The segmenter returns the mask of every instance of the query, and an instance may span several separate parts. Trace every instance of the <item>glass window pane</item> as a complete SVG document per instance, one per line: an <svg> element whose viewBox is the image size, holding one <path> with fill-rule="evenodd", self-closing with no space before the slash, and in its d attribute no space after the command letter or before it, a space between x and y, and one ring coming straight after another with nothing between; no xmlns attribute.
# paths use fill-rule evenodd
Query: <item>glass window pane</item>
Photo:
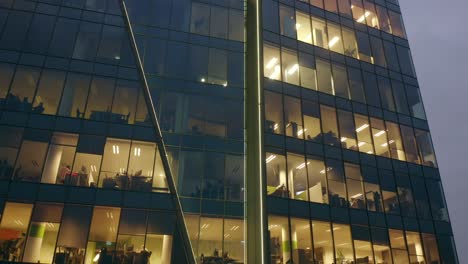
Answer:
<svg viewBox="0 0 468 264"><path fill-rule="evenodd" d="M265 131L271 133L280 134L284 134L283 117L282 96L279 94L266 91L264 92L265 99Z"/></svg>
<svg viewBox="0 0 468 264"><path fill-rule="evenodd" d="M413 129L410 127L400 125L401 133L403 141L404 148L405 150L406 160L409 162L413 162L418 164L421 162L420 161L416 144L416 142Z"/></svg>
<svg viewBox="0 0 468 264"><path fill-rule="evenodd" d="M83 153L77 153L75 159L71 176L67 178L66 175L64 179L64 184L70 185L74 185L87 186L95 187L98 180L99 172L100 171L101 157L100 155L96 155ZM76 175L76 177L72 176Z"/></svg>
<svg viewBox="0 0 468 264"><path fill-rule="evenodd" d="M223 253L222 251L223 229L223 218L216 218L200 217L200 232L198 246L198 253L200 256L202 255L206 258L212 257L213 260L217 257L221 257Z"/></svg>
<svg viewBox="0 0 468 264"><path fill-rule="evenodd" d="M391 42L383 40L384 48L384 49L387 65L389 69L400 72L400 66L398 60L398 58L395 46L396 45Z"/></svg>
<svg viewBox="0 0 468 264"><path fill-rule="evenodd" d="M410 188L403 187L399 187L397 188L402 214L405 216L412 216L412 217L416 216L416 210L413 197L412 192Z"/></svg>
<svg viewBox="0 0 468 264"><path fill-rule="evenodd" d="M385 122L387 128L388 144L392 158L404 161L406 160L405 153L403 149L403 145L399 128L397 124L389 122Z"/></svg>
<svg viewBox="0 0 468 264"><path fill-rule="evenodd" d="M361 73L361 71L355 68L348 67L348 71L350 90L350 96L352 100L364 103L366 102L365 99L363 84Z"/></svg>
<svg viewBox="0 0 468 264"><path fill-rule="evenodd" d="M333 224L333 233L335 249L335 257L337 263L348 263L354 261L354 254L352 242L350 229L349 225Z"/></svg>
<svg viewBox="0 0 468 264"><path fill-rule="evenodd" d="M132 82L120 80L117 83L114 97L111 117L111 121L117 123L130 124L134 123L136 108L138 93L141 88L139 84L135 82Z"/></svg>
<svg viewBox="0 0 468 264"><path fill-rule="evenodd" d="M229 39L231 40L240 41L244 41L244 29L245 25L244 20L244 13L241 11L233 9L229 9Z"/></svg>
<svg viewBox="0 0 468 264"><path fill-rule="evenodd" d="M153 171L154 162L155 158L156 144L148 142L133 141L130 149L130 155L127 178L130 177L130 184L129 188L136 191L151 191L151 182L155 183L154 182L160 179L164 182L165 178L164 173ZM121 164L125 164L125 160L124 162ZM107 150L107 143L106 148Z"/></svg>
<svg viewBox="0 0 468 264"><path fill-rule="evenodd" d="M333 85L333 82L330 63L326 61L317 59L316 62L317 71L318 83L318 90L321 92L327 93L332 95L336 94L335 93Z"/></svg>
<svg viewBox="0 0 468 264"><path fill-rule="evenodd" d="M293 247L292 258L294 262L298 264L308 264L312 259L313 254L311 247L312 247L310 223L308 219L291 218L291 234Z"/></svg>
<svg viewBox="0 0 468 264"><path fill-rule="evenodd" d="M432 234L422 233L422 240L423 240L425 256L427 263L439 263L440 259L439 257L439 253L436 240L435 235Z"/></svg>
<svg viewBox="0 0 468 264"><path fill-rule="evenodd" d="M311 5L318 7L323 9L323 0L309 0Z"/></svg>
<svg viewBox="0 0 468 264"><path fill-rule="evenodd" d="M317 18L312 17L312 27L313 41L315 46L318 46L325 49L328 49L328 40L326 28L325 21Z"/></svg>
<svg viewBox="0 0 468 264"><path fill-rule="evenodd" d="M392 262L392 256L390 248L389 243L388 233L386 229L378 228L372 228L371 231L372 235L373 249L374 249L375 261L377 263L395 263L397 262Z"/></svg>
<svg viewBox="0 0 468 264"><path fill-rule="evenodd" d="M350 3L349 0L338 0L339 13L343 16L351 17L352 16L351 12L352 8Z"/></svg>
<svg viewBox="0 0 468 264"><path fill-rule="evenodd" d="M305 138L308 140L317 141L321 141L321 128L319 104L315 102L303 100L302 102L304 126Z"/></svg>
<svg viewBox="0 0 468 264"><path fill-rule="evenodd" d="M30 111L32 107L32 102L33 98L39 78L39 69L26 67L18 67L16 72L15 77L12 83L10 91L6 98L6 104L7 108L14 110L21 111Z"/></svg>
<svg viewBox="0 0 468 264"><path fill-rule="evenodd" d="M178 181L179 185L179 189L182 196L200 197L201 193L201 177L204 172L203 168L204 162L204 153L200 151L196 151L182 150L179 155L179 176L180 180Z"/></svg>
<svg viewBox="0 0 468 264"><path fill-rule="evenodd" d="M372 52L375 64L376 64L382 67L386 67L386 58L385 58L383 46L382 41L381 39L373 36L371 36L371 42Z"/></svg>
<svg viewBox="0 0 468 264"><path fill-rule="evenodd" d="M120 27L108 26L105 25L103 28L101 41L99 47L97 54L97 60L107 63L118 64L121 58L121 48L123 40L126 36L124 29Z"/></svg>
<svg viewBox="0 0 468 264"><path fill-rule="evenodd" d="M326 171L324 162L320 159L315 157L307 157L308 183L309 181L309 201L317 203L326 204L328 203L328 191L326 175Z"/></svg>
<svg viewBox="0 0 468 264"><path fill-rule="evenodd" d="M15 70L15 66L12 64L1 63L0 66L0 105L3 105L7 96L8 90L9 90L11 81Z"/></svg>
<svg viewBox="0 0 468 264"><path fill-rule="evenodd" d="M406 247L405 239L403 231L401 230L390 229L389 232L390 240L392 251L393 258L396 264L397 263L409 263L408 254Z"/></svg>
<svg viewBox="0 0 468 264"><path fill-rule="evenodd" d="M379 76L378 77L378 85L380 97L382 105L382 107L386 109L394 112L395 110L395 105L393 97L392 88L389 79Z"/></svg>
<svg viewBox="0 0 468 264"><path fill-rule="evenodd" d="M366 209L365 197L363 189L363 182L358 180L347 179L347 187L349 204L350 208L361 209ZM345 169L346 171L347 167L345 164Z"/></svg>
<svg viewBox="0 0 468 264"><path fill-rule="evenodd" d="M377 13L379 24L379 28L383 31L387 32L388 33L392 33L391 30L390 21L387 13L387 9L384 7L379 5L375 5Z"/></svg>
<svg viewBox="0 0 468 264"><path fill-rule="evenodd" d="M209 35L209 31L210 21L209 22L210 14L210 7L207 5L194 2L192 5L191 19L190 28L190 32L192 33L204 35Z"/></svg>
<svg viewBox="0 0 468 264"><path fill-rule="evenodd" d="M402 20L401 15L402 14L399 14L390 10L388 10L392 31L393 34L402 38L406 38L406 35Z"/></svg>
<svg viewBox="0 0 468 264"><path fill-rule="evenodd" d="M423 164L427 166L436 167L437 167L437 163L434 151L430 133L426 131L415 129L415 135L420 155L422 159Z"/></svg>
<svg viewBox="0 0 468 264"><path fill-rule="evenodd" d="M241 219L224 219L224 232L223 251L224 249L223 255L225 255L230 259L236 261L243 262L244 258L244 221Z"/></svg>
<svg viewBox="0 0 468 264"><path fill-rule="evenodd" d="M406 231L406 237L408 249L410 257L410 263L425 263L424 256L423 246L421 242L420 234L416 232L414 232Z"/></svg>
<svg viewBox="0 0 468 264"><path fill-rule="evenodd" d="M62 91L65 78L65 73L63 72L45 70L47 71L43 71L37 92L34 100L34 104L32 110L33 113L44 114L56 114L57 109Z"/></svg>
<svg viewBox="0 0 468 264"><path fill-rule="evenodd" d="M382 199L382 194L381 196L379 185L365 182L364 184L366 196L367 208L370 211L379 212L383 212Z"/></svg>
<svg viewBox="0 0 468 264"><path fill-rule="evenodd" d="M286 161L284 156L282 155L271 153L266 153L265 158L266 156L266 165L267 187L267 195L276 196L286 198L290 196L287 190L286 175Z"/></svg>
<svg viewBox="0 0 468 264"><path fill-rule="evenodd" d="M294 9L283 5L280 5L280 34L291 38L296 38L296 23Z"/></svg>
<svg viewBox="0 0 468 264"><path fill-rule="evenodd" d="M335 24L328 23L327 25L328 31L328 35L329 41L328 46L331 51L337 52L341 54L344 54L343 41L342 42L341 30L340 26ZM329 2L331 1L325 1L327 2L325 3Z"/></svg>
<svg viewBox="0 0 468 264"><path fill-rule="evenodd" d="M91 84L88 100L86 108L86 117L92 120L101 121L108 121L114 119L115 115L111 112L113 93L114 95L114 88L115 82L113 79L101 78L94 78Z"/></svg>
<svg viewBox="0 0 468 264"><path fill-rule="evenodd" d="M414 67L410 50L408 48L397 45L396 46L398 56L398 60L399 60L402 73L408 75L412 77L416 77L416 75Z"/></svg>
<svg viewBox="0 0 468 264"><path fill-rule="evenodd" d="M269 246L271 257L271 261L274 263L281 262L284 260L290 260L292 256L291 255L290 237L289 230L288 218L279 216L269 215L268 218L268 223L270 242L270 248Z"/></svg>
<svg viewBox="0 0 468 264"><path fill-rule="evenodd" d="M336 13L338 12L338 9L336 0L326 0L324 1L325 5L325 9L328 11Z"/></svg>
<svg viewBox="0 0 468 264"><path fill-rule="evenodd" d="M311 44L312 44L312 40L311 25L310 16L307 14L297 11L296 12L296 17L297 23L296 21L297 36L297 40Z"/></svg>
<svg viewBox="0 0 468 264"><path fill-rule="evenodd" d="M263 25L264 29L274 32L278 34L279 32L279 17L278 13L279 9L277 1L269 0L264 0L262 3L262 9L263 13L262 17L263 21Z"/></svg>
<svg viewBox="0 0 468 264"><path fill-rule="evenodd" d="M40 181L41 174L44 161L48 146L48 143L34 141L24 140L22 145L15 168L14 175L14 180L27 181L31 181L36 182Z"/></svg>
<svg viewBox="0 0 468 264"><path fill-rule="evenodd" d="M298 62L297 53L293 51L284 49L282 49L282 61L283 77L283 81L284 81L291 84L298 85L299 85L299 66Z"/></svg>
<svg viewBox="0 0 468 264"><path fill-rule="evenodd" d="M72 175L71 170L75 154L78 139L78 135L74 134L71 134L55 132L53 136L47 152L47 157L45 163L41 181L42 183L59 184L65 184L65 179L69 180L70 177L77 177L77 175Z"/></svg>
<svg viewBox="0 0 468 264"><path fill-rule="evenodd" d="M316 221L312 221L313 236L314 254L314 260L318 263L330 264L335 263L334 258L334 253L332 235L330 224L327 222Z"/></svg>
<svg viewBox="0 0 468 264"><path fill-rule="evenodd" d="M281 80L281 68L280 55L279 48L269 45L264 45L264 76L269 78L273 80Z"/></svg>
<svg viewBox="0 0 468 264"><path fill-rule="evenodd" d="M315 62L314 56L311 55L306 53L299 53L299 57L300 77L301 86L307 88L314 90L317 90L317 80Z"/></svg>
<svg viewBox="0 0 468 264"><path fill-rule="evenodd" d="M209 48L208 67L208 82L214 84L223 85L225 88L227 85L227 53L225 50Z"/></svg>
<svg viewBox="0 0 468 264"><path fill-rule="evenodd" d="M352 12L354 20L355 20L360 23L364 23L365 25L365 19L364 10L362 2L362 0L351 0L351 4Z"/></svg>
<svg viewBox="0 0 468 264"><path fill-rule="evenodd" d="M355 240L354 239L354 243L356 258L356 263L362 263L371 264L375 263L374 261L371 243L369 241Z"/></svg>
<svg viewBox="0 0 468 264"><path fill-rule="evenodd" d="M356 38L354 31L349 29L345 27L342 27L342 31L344 46L344 55L352 57L357 59L358 57L358 48ZM342 1L347 1L345 0L339 0Z"/></svg>
<svg viewBox="0 0 468 264"><path fill-rule="evenodd" d="M240 155L232 155L226 154L225 169L226 200L242 201L244 198L244 157Z"/></svg>
<svg viewBox="0 0 468 264"><path fill-rule="evenodd" d="M388 146L387 132L383 121L379 119L373 118L370 119L371 123L371 131L374 143L375 149L375 153L380 156L389 157L390 157L390 154Z"/></svg>
<svg viewBox="0 0 468 264"><path fill-rule="evenodd" d="M356 134L355 130L356 130L353 118L353 114L351 112L340 110L338 110L338 120L340 132L340 136L341 146L344 148L354 150L358 150L356 139Z"/></svg>
<svg viewBox="0 0 468 264"><path fill-rule="evenodd" d="M91 223L87 246L86 250L85 263L90 264L96 259L106 263L112 262L113 256L116 252L115 251L118 227L121 208L103 207L95 207L93 211L93 215Z"/></svg>
<svg viewBox="0 0 468 264"><path fill-rule="evenodd" d="M356 114L354 115L355 119L356 131L357 134L359 151L362 152L366 153L371 154L375 153L373 147L373 143L372 141L370 127L368 119L366 116Z"/></svg>
<svg viewBox="0 0 468 264"><path fill-rule="evenodd" d="M326 172L328 180L329 204L336 207L347 207L347 196L345 182L344 174L341 162L333 160L326 160Z"/></svg>
<svg viewBox="0 0 468 264"><path fill-rule="evenodd" d="M365 0L362 2L364 3L365 15L366 21L368 26L373 27L379 29L379 24L378 17L377 17L374 4Z"/></svg>
<svg viewBox="0 0 468 264"><path fill-rule="evenodd" d="M52 263L54 255L54 246L56 242L60 225L62 211L63 209L63 205L49 204L36 204L33 213L30 228L29 226L28 238L25 244L25 249L22 260L23 262L38 263Z"/></svg>
<svg viewBox="0 0 468 264"><path fill-rule="evenodd" d="M285 121L286 125L285 128L287 136L294 137L302 139L304 138L304 128L302 123L301 110L301 103L300 99L295 98L288 96L284 96L284 103Z"/></svg>
<svg viewBox="0 0 468 264"><path fill-rule="evenodd" d="M306 164L304 156L292 154L293 153L288 153L287 157L288 175L289 187L289 191L292 199L301 200L308 201L307 182L307 173Z"/></svg>
<svg viewBox="0 0 468 264"><path fill-rule="evenodd" d="M89 60L93 60L96 56L97 50L99 45L101 29L103 27L99 24L92 23L86 22L82 22L80 28L76 41L73 54L73 58L78 59Z"/></svg>
<svg viewBox="0 0 468 264"><path fill-rule="evenodd" d="M327 106L321 105L320 107L322 127L322 138L324 143L327 144L335 146L340 146L341 142L339 138L337 123L336 111L335 108L332 108Z"/></svg>
<svg viewBox="0 0 468 264"><path fill-rule="evenodd" d="M227 39L228 35L228 19L229 17L227 8L217 7L213 6L211 7L210 26L210 36L213 37Z"/></svg>
<svg viewBox="0 0 468 264"><path fill-rule="evenodd" d="M131 174L127 169L130 151L130 141L117 139L112 139L108 138L105 145L100 177L99 182L99 186L105 188L117 188L125 190L129 188L130 184L130 177L137 175L138 176L142 175L138 172L134 172Z"/></svg>
<svg viewBox="0 0 468 264"><path fill-rule="evenodd" d="M346 68L344 65L334 64L332 64L333 76L333 83L335 95L348 99L350 99L349 94L349 90L347 73Z"/></svg>
<svg viewBox="0 0 468 264"><path fill-rule="evenodd" d="M384 207L384 211L389 214L401 214L400 209L397 193L396 193L394 188L387 188L389 187L383 188L382 186L382 195ZM385 190L387 189L392 189L390 190Z"/></svg>
<svg viewBox="0 0 468 264"><path fill-rule="evenodd" d="M424 119L425 121L426 117L425 112L422 100L419 89L415 87L410 85L406 85L405 88L407 96L409 106L412 116L417 118Z"/></svg>
<svg viewBox="0 0 468 264"><path fill-rule="evenodd" d="M357 40L358 44L359 55L359 59L373 64L374 63L374 59L372 56L371 49L369 41L369 35L366 34L359 31L356 31Z"/></svg>
<svg viewBox="0 0 468 264"><path fill-rule="evenodd" d="M4 254L0 255L0 260L7 261L14 261L19 262L20 260L24 245L24 242L28 227L30 222L30 218L32 213L33 206L32 204L16 203L7 202L5 205L2 217L0 224L0 230L3 234L7 234L1 239L6 242L1 246L6 247L9 253L5 256Z"/></svg>
<svg viewBox="0 0 468 264"><path fill-rule="evenodd" d="M84 116L86 101L88 94L90 80L89 76L83 75L73 74L69 74L65 85L59 109L59 115L65 116L69 116L79 118L83 118Z"/></svg>

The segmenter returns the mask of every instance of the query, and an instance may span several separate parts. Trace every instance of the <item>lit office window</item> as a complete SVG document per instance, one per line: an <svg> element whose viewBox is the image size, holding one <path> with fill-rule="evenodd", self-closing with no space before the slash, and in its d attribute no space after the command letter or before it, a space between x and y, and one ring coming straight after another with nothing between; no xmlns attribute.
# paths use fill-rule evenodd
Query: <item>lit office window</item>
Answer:
<svg viewBox="0 0 468 264"><path fill-rule="evenodd" d="M336 109L334 108L323 105L320 106L320 107L322 127L322 133L321 135L324 143L327 144L335 146L340 146L341 144L341 140L340 142L337 124Z"/></svg>
<svg viewBox="0 0 468 264"><path fill-rule="evenodd" d="M33 205L31 204L15 203L7 202L5 206L4 210L0 224L0 230L4 236L2 236L2 241L1 246L10 253L6 255L4 254L0 254L0 260L7 261L20 262L25 242L27 230L30 222L30 218L32 213Z"/></svg>
<svg viewBox="0 0 468 264"><path fill-rule="evenodd" d="M313 43L312 37L311 24L310 16L307 14L297 11L296 12L296 20L297 39L300 41L305 42L311 44Z"/></svg>
<svg viewBox="0 0 468 264"><path fill-rule="evenodd" d="M28 239L26 240L24 252L22 261L32 263L52 263L54 256L54 248L53 246L57 240L58 233L61 223L61 218L63 207L63 205L53 204L46 204L38 203L34 208L28 234Z"/></svg>
<svg viewBox="0 0 468 264"><path fill-rule="evenodd" d="M311 234L311 229L309 220L307 219L291 218L291 238L293 247L292 252L292 258L294 263L303 264L309 263L309 262L313 257L312 243Z"/></svg>
<svg viewBox="0 0 468 264"><path fill-rule="evenodd" d="M354 261L354 253L351 235L350 227L349 225L337 224L333 223L333 233L335 253L335 258L337 263L341 263L352 262Z"/></svg>
<svg viewBox="0 0 468 264"><path fill-rule="evenodd" d="M95 207L93 211L93 215L90 228L86 250L85 260L85 264L91 264L95 262L111 263L116 253L116 244L118 227L121 209L120 208L104 207Z"/></svg>
<svg viewBox="0 0 468 264"><path fill-rule="evenodd" d="M281 65L279 48L269 45L264 45L264 69L263 67L264 72L264 76L270 79L275 80L281 80L282 73L281 72Z"/></svg>
<svg viewBox="0 0 468 264"><path fill-rule="evenodd" d="M332 233L330 223L326 222L316 221L312 221L313 237L314 253L314 260L318 263L335 263L334 256L333 242L332 237Z"/></svg>
<svg viewBox="0 0 468 264"><path fill-rule="evenodd" d="M371 136L370 125L367 116L360 115L358 114L354 114L355 120L356 131L358 142L358 147L360 152L362 152L370 154L374 154L373 144Z"/></svg>
<svg viewBox="0 0 468 264"><path fill-rule="evenodd" d="M307 156L307 165L309 188L309 201L312 202L324 204L328 204L328 189L325 164L323 160L317 157Z"/></svg>
<svg viewBox="0 0 468 264"><path fill-rule="evenodd" d="M287 162L289 187L289 191L292 199L308 201L307 174L307 164L304 157L305 156L288 153L287 156Z"/></svg>
<svg viewBox="0 0 468 264"><path fill-rule="evenodd" d="M269 247L271 256L271 260L275 262L288 261L292 261L292 255L290 243L291 243L290 239L288 219L287 217L274 216L270 215L268 217L268 226L270 241L270 245Z"/></svg>
<svg viewBox="0 0 468 264"><path fill-rule="evenodd" d="M351 112L340 110L337 111L338 115L338 122L340 131L340 135L341 147L348 149L354 150L358 150L358 147L356 139L356 130L354 122L353 115Z"/></svg>
<svg viewBox="0 0 468 264"><path fill-rule="evenodd" d="M75 156L77 141L78 143L78 135L65 133L55 132L52 137L51 142L48 149L41 181L42 183L57 184L69 184L79 175L73 175L71 170Z"/></svg>
<svg viewBox="0 0 468 264"><path fill-rule="evenodd" d="M409 263L409 259L408 252L406 246L404 234L404 231L401 230L389 229L390 244L391 244L393 259L395 263Z"/></svg>
<svg viewBox="0 0 468 264"><path fill-rule="evenodd" d="M285 156L274 153L268 153L268 151L265 155L266 159L267 195L277 196L279 197L288 198L289 194L287 188L287 180L286 163Z"/></svg>
<svg viewBox="0 0 468 264"><path fill-rule="evenodd" d="M282 67L283 81L291 84L298 85L299 85L299 66L298 61L297 54L295 51L284 49L281 50L282 62Z"/></svg>
<svg viewBox="0 0 468 264"><path fill-rule="evenodd" d="M343 40L341 33L341 29L340 26L336 24L329 23L327 24L328 34L328 40L329 38L328 46L331 51L337 52L344 55Z"/></svg>

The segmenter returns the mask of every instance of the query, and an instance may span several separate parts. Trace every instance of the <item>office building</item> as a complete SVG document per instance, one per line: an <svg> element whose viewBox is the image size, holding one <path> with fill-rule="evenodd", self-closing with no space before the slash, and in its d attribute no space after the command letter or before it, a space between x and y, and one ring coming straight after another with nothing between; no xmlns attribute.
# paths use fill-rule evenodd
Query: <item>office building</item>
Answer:
<svg viewBox="0 0 468 264"><path fill-rule="evenodd" d="M2 0L0 7L0 261L35 263L323 263L458 263L451 226L430 134L398 2L392 0Z"/></svg>

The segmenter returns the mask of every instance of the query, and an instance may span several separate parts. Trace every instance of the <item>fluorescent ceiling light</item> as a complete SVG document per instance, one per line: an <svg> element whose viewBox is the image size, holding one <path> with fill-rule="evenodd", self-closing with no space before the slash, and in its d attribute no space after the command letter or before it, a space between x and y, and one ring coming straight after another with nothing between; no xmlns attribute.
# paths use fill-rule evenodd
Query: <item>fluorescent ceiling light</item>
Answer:
<svg viewBox="0 0 468 264"><path fill-rule="evenodd" d="M360 147L366 144L365 142L359 142L358 145Z"/></svg>
<svg viewBox="0 0 468 264"><path fill-rule="evenodd" d="M367 18L370 14L370 12L369 11L365 11L365 14L360 17L360 18L356 21L360 23L364 22L365 18Z"/></svg>
<svg viewBox="0 0 468 264"><path fill-rule="evenodd" d="M297 134L299 135L297 136L301 136L306 130L307 132L307 129L302 129L300 130L299 130Z"/></svg>
<svg viewBox="0 0 468 264"><path fill-rule="evenodd" d="M299 65L298 64L294 64L287 72L288 75L292 75L293 74L299 69Z"/></svg>
<svg viewBox="0 0 468 264"><path fill-rule="evenodd" d="M386 131L382 130L373 135L376 137L378 137L386 133L384 132Z"/></svg>
<svg viewBox="0 0 468 264"><path fill-rule="evenodd" d="M299 165L295 168L299 170L305 168L306 164L306 163L303 163ZM308 163L307 161L307 165L311 163L309 161Z"/></svg>
<svg viewBox="0 0 468 264"><path fill-rule="evenodd" d="M336 36L332 38L329 43L329 47L331 48L338 42L340 38L337 36Z"/></svg>
<svg viewBox="0 0 468 264"><path fill-rule="evenodd" d="M367 128L368 127L370 126L367 124L365 124L356 129L356 133L357 131L358 133Z"/></svg>
<svg viewBox="0 0 468 264"><path fill-rule="evenodd" d="M301 26L301 24L297 23L296 24L296 30L298 30Z"/></svg>
<svg viewBox="0 0 468 264"><path fill-rule="evenodd" d="M276 155L271 155L266 159L266 163L268 163L275 159L276 157Z"/></svg>
<svg viewBox="0 0 468 264"><path fill-rule="evenodd" d="M274 57L267 63L266 68L269 69L273 68L276 64L278 60L278 58Z"/></svg>
<svg viewBox="0 0 468 264"><path fill-rule="evenodd" d="M364 195L362 193L359 193L357 194L350 197L351 198L355 199L362 196Z"/></svg>
<svg viewBox="0 0 468 264"><path fill-rule="evenodd" d="M344 142L348 139L346 137L341 137L341 142Z"/></svg>

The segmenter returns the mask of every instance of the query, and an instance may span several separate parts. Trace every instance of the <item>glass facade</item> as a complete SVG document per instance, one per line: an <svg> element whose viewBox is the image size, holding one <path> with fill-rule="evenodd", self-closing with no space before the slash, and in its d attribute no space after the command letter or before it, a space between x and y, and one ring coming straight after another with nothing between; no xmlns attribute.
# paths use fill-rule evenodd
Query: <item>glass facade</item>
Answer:
<svg viewBox="0 0 468 264"><path fill-rule="evenodd" d="M458 264L449 216L424 108L397 0L100 0L2 0L0 4L0 261L35 263L203 263L255 263L250 256L259 254L265 263L279 264L294 263L327 264L361 263ZM259 203L262 225L253 228L248 209ZM251 238L255 232L261 233L262 246L257 248ZM259 130L250 126L254 116L258 117ZM257 192L262 199L252 199L248 194ZM249 179L258 179L260 186L250 185ZM258 114L251 111L252 101L259 109ZM248 150L255 145L260 153L254 154ZM259 98L252 100L256 88Z"/></svg>

